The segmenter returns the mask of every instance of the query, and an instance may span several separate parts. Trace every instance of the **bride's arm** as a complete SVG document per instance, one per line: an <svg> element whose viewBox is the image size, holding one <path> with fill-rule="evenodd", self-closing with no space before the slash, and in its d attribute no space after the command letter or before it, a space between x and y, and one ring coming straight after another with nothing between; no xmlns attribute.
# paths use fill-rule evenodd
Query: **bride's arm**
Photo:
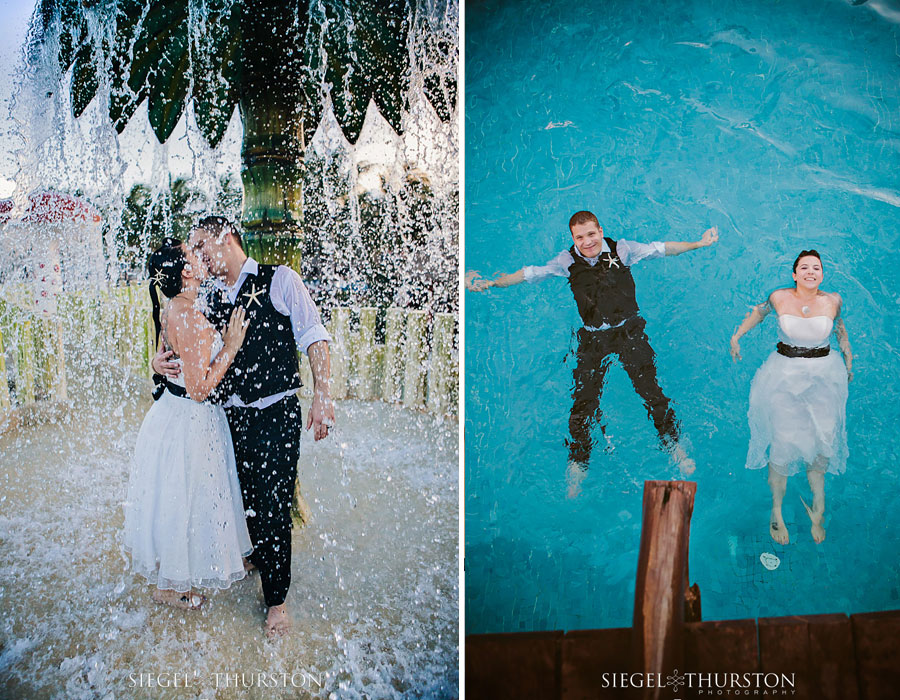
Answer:
<svg viewBox="0 0 900 700"><path fill-rule="evenodd" d="M189 397L198 402L204 401L223 378L242 344L246 333L245 313L243 308L236 306L223 336L224 346L211 363L209 360L216 335L214 328L201 313L192 308L179 315L174 325L181 357L184 365L185 388Z"/></svg>
<svg viewBox="0 0 900 700"><path fill-rule="evenodd" d="M853 376L852 369L853 356L848 334L845 326L841 317L842 301L841 296L836 294L838 305L838 309L834 325L834 331L846 365L848 376L848 380L852 381Z"/></svg>
<svg viewBox="0 0 900 700"><path fill-rule="evenodd" d="M730 351L734 361L741 360L739 341L742 336L761 322L773 309L773 298L776 293L772 293L766 302L753 306L748 314L732 336L730 342Z"/></svg>

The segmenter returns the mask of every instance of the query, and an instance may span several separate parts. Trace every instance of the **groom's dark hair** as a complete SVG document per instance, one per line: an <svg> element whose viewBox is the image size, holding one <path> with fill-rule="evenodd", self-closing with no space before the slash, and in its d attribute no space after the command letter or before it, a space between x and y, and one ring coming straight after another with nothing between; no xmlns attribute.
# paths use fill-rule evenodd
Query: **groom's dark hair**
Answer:
<svg viewBox="0 0 900 700"><path fill-rule="evenodd" d="M239 228L225 217L215 215L211 215L203 218L197 223L197 227L205 230L209 232L214 236L218 236L223 232L229 233L234 236L238 244L242 246L242 240Z"/></svg>

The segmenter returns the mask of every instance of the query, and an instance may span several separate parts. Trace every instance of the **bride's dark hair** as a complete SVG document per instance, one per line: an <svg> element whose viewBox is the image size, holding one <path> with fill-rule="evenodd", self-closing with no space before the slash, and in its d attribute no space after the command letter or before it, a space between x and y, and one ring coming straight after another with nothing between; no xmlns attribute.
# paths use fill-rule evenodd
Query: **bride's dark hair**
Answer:
<svg viewBox="0 0 900 700"><path fill-rule="evenodd" d="M816 250L812 249L810 250L802 250L795 260L793 264L793 272L796 272L800 259L804 257L811 256L818 258L821 265L822 263L821 257Z"/></svg>
<svg viewBox="0 0 900 700"><path fill-rule="evenodd" d="M172 298L181 292L182 286L182 272L187 262L183 249L181 241L173 237L166 237L161 247L152 253L148 261L148 269L150 277L150 294L152 302L152 312L155 329L156 344L158 347L161 326L160 321L160 305L159 296L160 292L168 298Z"/></svg>

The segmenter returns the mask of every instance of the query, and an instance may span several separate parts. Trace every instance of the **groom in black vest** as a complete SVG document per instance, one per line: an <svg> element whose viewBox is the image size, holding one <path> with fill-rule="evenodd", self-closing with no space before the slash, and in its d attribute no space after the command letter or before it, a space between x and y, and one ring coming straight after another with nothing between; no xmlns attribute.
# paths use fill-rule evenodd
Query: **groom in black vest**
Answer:
<svg viewBox="0 0 900 700"><path fill-rule="evenodd" d="M212 216L202 219L192 231L187 244L199 254L219 283L208 297L204 313L214 326L222 328L236 305L245 308L248 327L246 338L218 390L219 401L224 404L231 432L248 529L254 549L247 559L258 569L268 610L266 630L269 635L285 633L291 625L284 602L291 582L291 507L297 469L302 425L300 402L295 392L301 387L298 349L308 354L314 382L313 397L306 429L313 428L316 441L326 437L335 420L329 385L330 377L329 336L306 289L296 272L286 266L263 265L244 254L238 229L225 218ZM154 371L166 370L165 357L161 354L154 358Z"/></svg>
<svg viewBox="0 0 900 700"><path fill-rule="evenodd" d="M578 333L577 365L573 374L573 402L569 422L569 460L567 474L570 498L578 494L580 482L585 475L593 444L591 432L597 422L605 436L600 400L607 370L614 355L618 356L636 391L642 398L659 436L661 445L670 452L683 473L691 474L696 466L679 443L679 430L673 409L658 383L653 349L645 332L645 320L641 317L630 267L640 260L679 254L716 243L719 231L714 227L705 232L699 241L641 243L629 240L605 238L597 217L589 211L579 211L568 222L574 245L559 253L544 266L527 266L511 274L504 274L492 280L481 278L476 271L467 274L466 287L472 291L483 291L492 287L506 287L526 281L532 282L552 276L567 278L583 324Z"/></svg>

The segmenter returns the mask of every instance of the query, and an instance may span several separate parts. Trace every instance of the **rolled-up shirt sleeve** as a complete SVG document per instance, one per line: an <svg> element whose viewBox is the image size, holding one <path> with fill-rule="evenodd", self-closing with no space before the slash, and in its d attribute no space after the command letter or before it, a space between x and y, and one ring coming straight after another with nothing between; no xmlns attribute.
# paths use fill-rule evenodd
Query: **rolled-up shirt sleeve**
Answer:
<svg viewBox="0 0 900 700"><path fill-rule="evenodd" d="M571 265L573 261L569 251L564 250L542 266L527 266L523 267L523 276L525 281L530 282L534 282L552 276L568 277L568 269Z"/></svg>
<svg viewBox="0 0 900 700"><path fill-rule="evenodd" d="M293 334L298 348L308 355L308 347L318 341L330 342L331 338L321 321L320 315L308 291L299 275L288 266L279 266L274 273L271 285L271 297L273 305L278 312L290 317Z"/></svg>
<svg viewBox="0 0 900 700"><path fill-rule="evenodd" d="M642 260L656 258L665 256L665 243L658 241L647 243L643 243L621 239L616 242L617 253L619 257L626 266L630 266Z"/></svg>

